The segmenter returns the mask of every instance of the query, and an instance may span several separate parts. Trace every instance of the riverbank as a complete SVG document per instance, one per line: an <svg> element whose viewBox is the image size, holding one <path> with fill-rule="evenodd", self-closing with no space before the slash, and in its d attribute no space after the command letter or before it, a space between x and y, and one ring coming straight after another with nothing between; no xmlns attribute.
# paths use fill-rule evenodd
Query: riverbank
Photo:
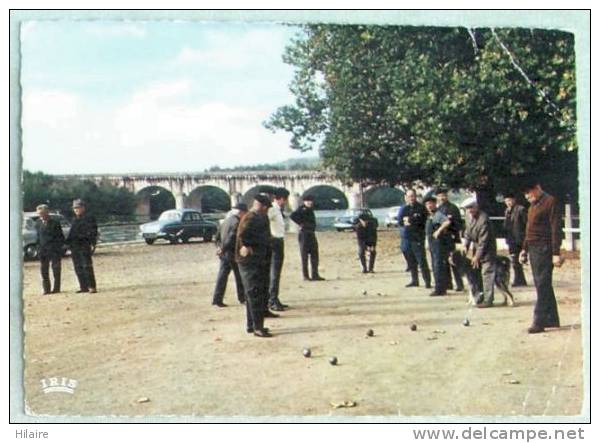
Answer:
<svg viewBox="0 0 600 443"><path fill-rule="evenodd" d="M319 232L323 282L302 282L297 242L293 235L287 236L281 298L292 307L278 318L267 322L275 337L259 340L244 331L244 307L237 304L232 277L225 298L228 308L217 309L209 305L218 265L212 244L197 242L182 245L126 243L101 246L94 257L99 294L78 295L70 260L63 260L63 293L47 297L40 296L38 262L24 264L25 366L26 401L30 411L37 414L95 415L294 416L429 416L452 415L465 416L578 415L583 397L579 261L573 258L555 272L555 284L563 328L532 336L525 333L532 316L534 297L533 288L515 288L516 307L469 311L465 294L453 293L446 297L430 297L424 288L403 288L408 280L395 231L381 231L376 274L360 274L353 233ZM39 381L50 377L64 377L78 381L74 394L42 392ZM352 408L333 408L345 401L356 403ZM304 347L311 347L312 358L302 357ZM327 363L330 356L339 358L337 367ZM374 337L366 337L366 329L374 329ZM472 325L461 325L467 315Z"/></svg>

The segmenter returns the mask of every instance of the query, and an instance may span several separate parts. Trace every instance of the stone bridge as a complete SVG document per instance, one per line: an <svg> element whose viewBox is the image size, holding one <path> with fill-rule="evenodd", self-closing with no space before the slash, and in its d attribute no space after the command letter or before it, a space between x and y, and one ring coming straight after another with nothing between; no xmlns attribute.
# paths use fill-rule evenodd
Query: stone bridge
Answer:
<svg viewBox="0 0 600 443"><path fill-rule="evenodd" d="M176 208L194 208L202 210L202 196L208 190L221 192L227 195L231 206L241 202L250 203L256 193L269 186L286 188L290 192L289 205L292 210L299 205L303 195L314 192L319 187L329 187L338 191L339 198L334 200L346 200L340 202L339 208L356 208L365 205L365 196L376 188L362 188L360 184L344 182L331 173L320 171L244 171L200 173L165 173L114 175L107 174L93 175L77 175L59 176L59 178L74 178L91 180L97 183L108 183L120 187L124 187L137 195L137 205L136 214L141 215L151 214L151 199L162 192L169 193L174 199Z"/></svg>

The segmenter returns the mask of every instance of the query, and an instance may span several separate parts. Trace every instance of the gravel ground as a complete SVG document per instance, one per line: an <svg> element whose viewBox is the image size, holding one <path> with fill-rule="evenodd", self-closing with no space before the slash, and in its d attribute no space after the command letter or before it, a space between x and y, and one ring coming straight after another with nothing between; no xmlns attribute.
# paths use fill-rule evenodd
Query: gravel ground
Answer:
<svg viewBox="0 0 600 443"><path fill-rule="evenodd" d="M353 233L319 233L323 282L304 282L301 278L297 243L293 235L288 236L280 299L291 306L280 318L266 321L275 336L265 340L245 333L244 306L237 304L232 276L226 297L227 309L210 306L217 265L213 245L199 242L176 246L165 244L126 244L100 247L94 258L99 294L75 295L76 282L69 259L63 261L63 294L41 297L38 264L32 261L24 264L25 386L27 408L31 414L143 416L147 415L242 416L464 416L578 415L581 411L583 396L580 273L579 262L575 257L554 273L562 325L560 329L532 336L525 332L531 321L535 293L532 288L515 288L516 306L469 311L465 294L453 293L446 297L429 297L426 288L403 288L409 278L398 250L397 232L381 231L376 274L360 274ZM40 380L61 376L78 381L74 394L42 392ZM304 358L301 351L310 346L313 356ZM332 355L340 362L334 367L327 362ZM366 337L367 329L374 329L374 337ZM472 325L461 325L467 315Z"/></svg>

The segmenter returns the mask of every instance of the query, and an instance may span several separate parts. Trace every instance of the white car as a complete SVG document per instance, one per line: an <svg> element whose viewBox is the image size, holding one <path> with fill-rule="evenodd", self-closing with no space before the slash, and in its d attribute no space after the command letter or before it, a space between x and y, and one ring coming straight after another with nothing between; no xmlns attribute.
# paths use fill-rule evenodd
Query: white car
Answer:
<svg viewBox="0 0 600 443"><path fill-rule="evenodd" d="M395 207L390 207L387 214L386 213L385 223L386 227L390 228L391 227L398 227L399 223L398 218L399 213L403 206L393 206Z"/></svg>

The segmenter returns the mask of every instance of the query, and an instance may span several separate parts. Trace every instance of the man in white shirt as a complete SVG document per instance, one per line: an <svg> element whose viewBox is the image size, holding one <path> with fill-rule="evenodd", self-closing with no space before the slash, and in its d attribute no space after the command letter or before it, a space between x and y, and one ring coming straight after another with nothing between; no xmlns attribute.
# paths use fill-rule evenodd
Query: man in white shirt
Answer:
<svg viewBox="0 0 600 443"><path fill-rule="evenodd" d="M268 215L271 233L271 254L270 274L269 297L268 307L275 311L282 311L288 306L280 302L279 297L279 287L280 279L284 258L285 217L283 212L288 200L289 192L284 188L277 188L274 193L273 206L269 208Z"/></svg>

